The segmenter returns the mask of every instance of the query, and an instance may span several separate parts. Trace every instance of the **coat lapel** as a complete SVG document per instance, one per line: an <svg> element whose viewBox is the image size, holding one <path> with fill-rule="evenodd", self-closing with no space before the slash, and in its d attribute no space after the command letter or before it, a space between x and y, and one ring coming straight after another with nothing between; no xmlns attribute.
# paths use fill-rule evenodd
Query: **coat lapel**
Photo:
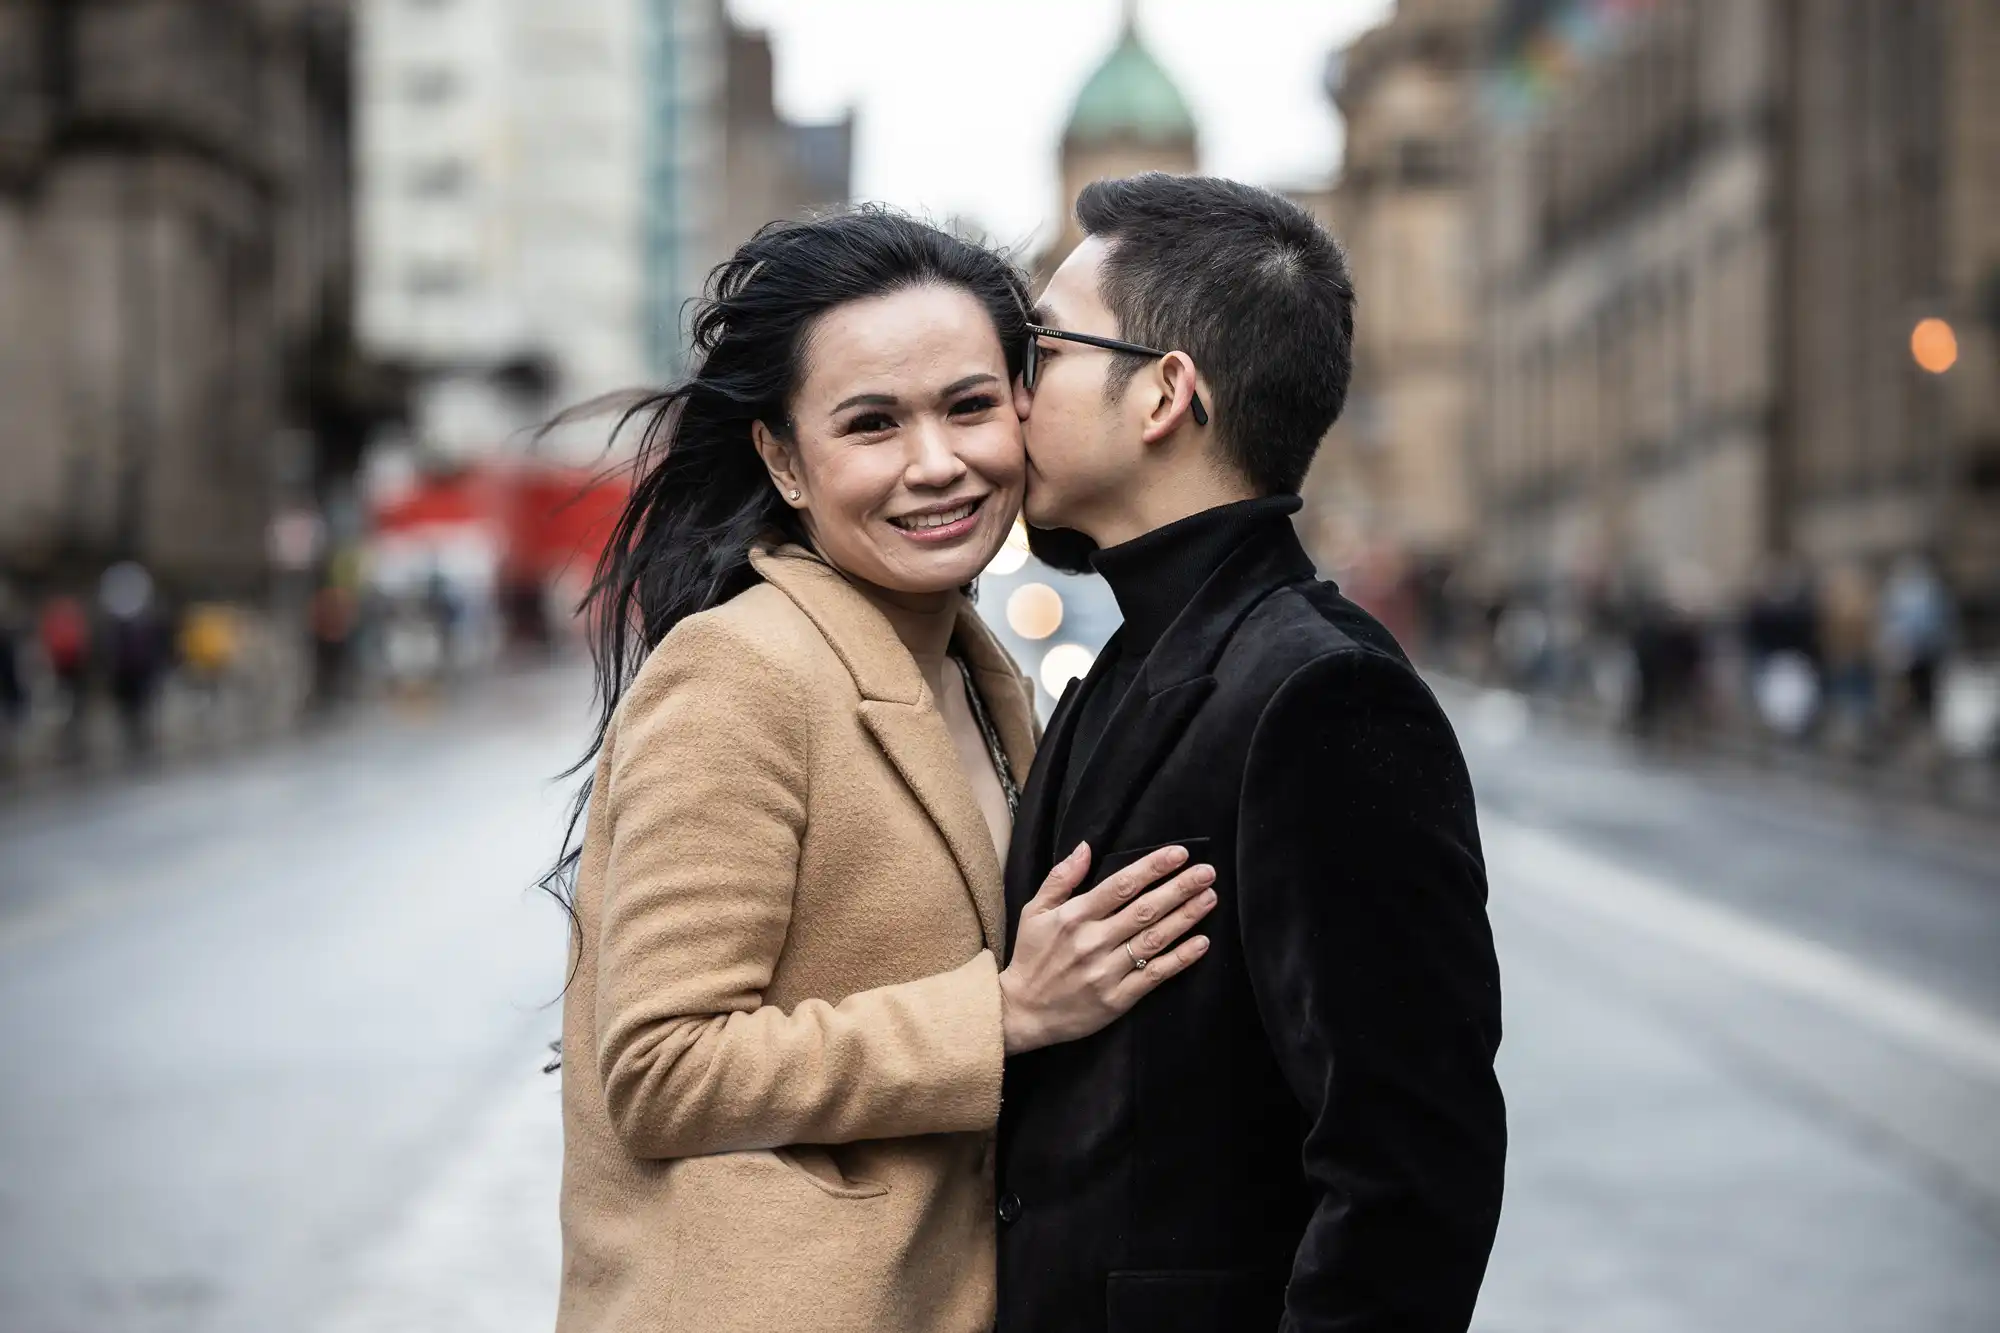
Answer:
<svg viewBox="0 0 2000 1333"><path fill-rule="evenodd" d="M979 920L984 941L998 956L1004 949L1004 886L992 839L928 685L890 623L846 578L800 546L789 545L752 554L755 572L793 600L821 632L852 675L860 697L857 715L944 839L961 874ZM1033 753L1032 713L1019 702L1021 680L970 607L964 607L956 633L972 665L1016 773L1026 772ZM986 691L984 682L1003 677L1015 687L1011 701L1002 690Z"/></svg>
<svg viewBox="0 0 2000 1333"><path fill-rule="evenodd" d="M1299 507L1297 500L1272 515L1275 521L1238 547L1209 577L1155 645L1124 699L1119 702L1077 783L1070 804L1058 813L1056 846L1066 848L1087 840L1099 856L1110 849L1137 798L1215 687L1213 669L1238 625L1269 593L1286 584L1313 577L1315 569L1284 516Z"/></svg>
<svg viewBox="0 0 2000 1333"><path fill-rule="evenodd" d="M999 956L1004 942L1002 873L988 828L960 768L957 754L929 693L918 703L863 699L858 707L861 719L945 839L970 892L986 944Z"/></svg>
<svg viewBox="0 0 2000 1333"><path fill-rule="evenodd" d="M1082 840L1091 843L1094 861L1102 861L1133 803L1217 682L1207 674L1172 682L1149 691L1147 674L1142 672L1105 726L1103 735L1079 777L1071 802L1058 816L1056 845L1067 849Z"/></svg>

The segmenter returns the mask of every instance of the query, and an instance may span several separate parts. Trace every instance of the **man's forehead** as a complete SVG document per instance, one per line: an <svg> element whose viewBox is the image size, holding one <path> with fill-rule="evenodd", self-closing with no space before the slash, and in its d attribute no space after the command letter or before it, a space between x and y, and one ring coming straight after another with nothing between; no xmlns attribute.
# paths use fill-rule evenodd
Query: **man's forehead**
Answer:
<svg viewBox="0 0 2000 1333"><path fill-rule="evenodd" d="M1072 325L1081 320L1103 317L1109 313L1098 290L1097 276L1103 248L1102 241L1087 237L1060 265L1043 291L1038 308L1044 322L1053 326Z"/></svg>

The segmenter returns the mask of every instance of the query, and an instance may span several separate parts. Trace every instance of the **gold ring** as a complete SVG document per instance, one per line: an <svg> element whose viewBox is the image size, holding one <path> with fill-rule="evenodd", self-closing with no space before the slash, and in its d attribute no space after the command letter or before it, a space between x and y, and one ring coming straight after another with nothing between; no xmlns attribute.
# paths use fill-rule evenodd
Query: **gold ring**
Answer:
<svg viewBox="0 0 2000 1333"><path fill-rule="evenodd" d="M1134 966L1135 970L1144 970L1150 960L1138 957L1132 948L1129 939L1123 946Z"/></svg>

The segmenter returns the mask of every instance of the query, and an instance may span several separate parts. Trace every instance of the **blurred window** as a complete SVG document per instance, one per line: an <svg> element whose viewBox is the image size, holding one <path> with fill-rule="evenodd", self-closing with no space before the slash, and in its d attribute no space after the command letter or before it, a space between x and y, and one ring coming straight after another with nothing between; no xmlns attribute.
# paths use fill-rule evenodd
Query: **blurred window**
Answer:
<svg viewBox="0 0 2000 1333"><path fill-rule="evenodd" d="M1441 141L1425 139L1407 139L1397 146L1397 168L1399 176L1406 185L1421 186L1448 184L1456 178L1454 156L1449 145Z"/></svg>
<svg viewBox="0 0 2000 1333"><path fill-rule="evenodd" d="M449 198L465 193L471 175L465 161L457 158L445 158L421 165L413 171L410 179L412 194L424 198Z"/></svg>
<svg viewBox="0 0 2000 1333"><path fill-rule="evenodd" d="M564 27L530 29L524 36L522 51L525 66L536 74L591 74L608 72L616 66L611 47L602 35L593 30Z"/></svg>
<svg viewBox="0 0 2000 1333"><path fill-rule="evenodd" d="M432 107L449 101L458 93L459 81L455 71L447 67L423 67L411 70L406 82L406 91L409 102Z"/></svg>
<svg viewBox="0 0 2000 1333"><path fill-rule="evenodd" d="M407 274L406 289L410 296L421 299L456 296L464 292L470 285L470 276L462 265L448 262L425 262L412 265Z"/></svg>

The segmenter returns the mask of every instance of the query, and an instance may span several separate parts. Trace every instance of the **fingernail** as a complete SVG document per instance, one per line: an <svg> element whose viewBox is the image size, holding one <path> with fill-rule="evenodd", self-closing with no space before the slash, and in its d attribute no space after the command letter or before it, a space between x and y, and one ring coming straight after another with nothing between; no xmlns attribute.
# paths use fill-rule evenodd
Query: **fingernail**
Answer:
<svg viewBox="0 0 2000 1333"><path fill-rule="evenodd" d="M1206 891L1200 896L1199 905L1205 909L1214 906L1218 900L1218 896L1212 889Z"/></svg>
<svg viewBox="0 0 2000 1333"><path fill-rule="evenodd" d="M1186 848L1182 847L1167 848L1165 853L1170 863L1177 864L1186 860L1189 854Z"/></svg>
<svg viewBox="0 0 2000 1333"><path fill-rule="evenodd" d="M1213 866L1203 865L1191 872L1198 882L1207 883L1212 883L1217 876Z"/></svg>
<svg viewBox="0 0 2000 1333"><path fill-rule="evenodd" d="M1080 858L1088 852L1088 843L1080 842L1077 846L1070 854L1068 858L1069 861L1074 861Z"/></svg>
<svg viewBox="0 0 2000 1333"><path fill-rule="evenodd" d="M1191 941L1193 952L1198 956L1207 953L1209 946L1208 938L1198 936Z"/></svg>

